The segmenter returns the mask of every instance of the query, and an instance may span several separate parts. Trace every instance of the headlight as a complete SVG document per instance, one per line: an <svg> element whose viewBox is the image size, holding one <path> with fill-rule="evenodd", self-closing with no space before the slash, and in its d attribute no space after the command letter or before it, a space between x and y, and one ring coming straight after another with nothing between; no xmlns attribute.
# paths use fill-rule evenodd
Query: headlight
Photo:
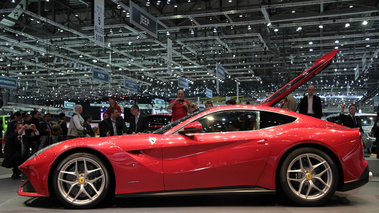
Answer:
<svg viewBox="0 0 379 213"><path fill-rule="evenodd" d="M59 144L63 142L64 141L56 143L55 143L45 147L39 150L28 158L27 161L35 157L46 150Z"/></svg>

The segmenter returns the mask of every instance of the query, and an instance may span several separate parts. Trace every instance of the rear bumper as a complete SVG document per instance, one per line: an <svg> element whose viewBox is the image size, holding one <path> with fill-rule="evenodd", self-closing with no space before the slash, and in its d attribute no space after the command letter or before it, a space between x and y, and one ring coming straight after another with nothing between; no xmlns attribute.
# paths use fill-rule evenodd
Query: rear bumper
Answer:
<svg viewBox="0 0 379 213"><path fill-rule="evenodd" d="M369 181L369 169L367 165L365 169L363 172L360 177L356 180L344 183L341 191L346 191L354 189L364 185L365 184Z"/></svg>

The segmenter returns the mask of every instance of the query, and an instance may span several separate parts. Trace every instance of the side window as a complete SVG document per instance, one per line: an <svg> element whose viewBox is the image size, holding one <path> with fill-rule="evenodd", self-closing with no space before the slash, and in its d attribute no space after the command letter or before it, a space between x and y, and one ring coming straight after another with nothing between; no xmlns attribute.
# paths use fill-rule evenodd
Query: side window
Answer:
<svg viewBox="0 0 379 213"><path fill-rule="evenodd" d="M244 131L255 130L256 126L257 114L255 111L224 111L222 112L216 112L201 118L197 121L201 123L203 128L203 133L218 132L225 132L240 131Z"/></svg>
<svg viewBox="0 0 379 213"><path fill-rule="evenodd" d="M277 113L269 112L265 111L261 111L260 114L260 129L266 128L279 125L290 123L296 120L296 118L294 117L289 116Z"/></svg>

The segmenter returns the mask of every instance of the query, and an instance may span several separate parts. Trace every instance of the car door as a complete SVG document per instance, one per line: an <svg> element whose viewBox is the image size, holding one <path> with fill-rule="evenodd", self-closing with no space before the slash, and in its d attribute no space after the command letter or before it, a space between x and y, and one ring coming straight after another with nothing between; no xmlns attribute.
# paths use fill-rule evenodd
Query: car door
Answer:
<svg viewBox="0 0 379 213"><path fill-rule="evenodd" d="M266 163L270 150L270 144L264 131L260 131L256 129L257 117L257 112L253 111L234 111L228 110L205 115L194 122L200 122L203 128L201 133L181 134L175 134L165 137L162 144L163 152L163 166L165 190L172 190L202 188L238 186L255 185Z"/></svg>

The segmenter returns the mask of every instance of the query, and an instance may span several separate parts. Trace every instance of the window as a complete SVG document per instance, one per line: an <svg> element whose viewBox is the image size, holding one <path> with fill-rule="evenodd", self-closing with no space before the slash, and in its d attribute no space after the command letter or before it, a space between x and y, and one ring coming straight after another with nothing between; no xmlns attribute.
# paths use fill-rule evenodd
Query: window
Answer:
<svg viewBox="0 0 379 213"><path fill-rule="evenodd" d="M223 111L221 112L216 112L201 118L197 121L202 124L204 133L215 132L220 132L243 131L256 130L256 123L257 115L256 111Z"/></svg>
<svg viewBox="0 0 379 213"><path fill-rule="evenodd" d="M362 126L372 126L374 125L376 120L376 116L362 115L358 116L360 117Z"/></svg>
<svg viewBox="0 0 379 213"><path fill-rule="evenodd" d="M290 123L296 120L296 118L294 117L289 116L277 113L269 112L265 111L261 111L260 114L260 129L266 128L279 125Z"/></svg>

